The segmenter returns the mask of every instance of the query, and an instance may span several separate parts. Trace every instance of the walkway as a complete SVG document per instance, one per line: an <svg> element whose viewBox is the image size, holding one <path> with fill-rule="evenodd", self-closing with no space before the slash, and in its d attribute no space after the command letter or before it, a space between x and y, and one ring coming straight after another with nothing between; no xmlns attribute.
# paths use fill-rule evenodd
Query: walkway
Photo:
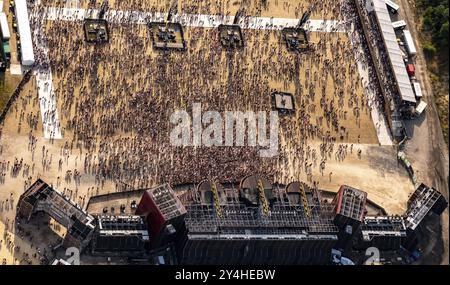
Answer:
<svg viewBox="0 0 450 285"><path fill-rule="evenodd" d="M43 123L44 138L48 139L62 139L61 126L58 115L56 99L53 82L52 74L50 66L50 61L48 55L48 49L47 44L42 32L42 25L45 23L44 19L34 15L37 22L36 27L32 32L33 40L36 51L36 54L42 55L36 63L38 65L35 72L38 91L39 101L41 114L41 118Z"/></svg>
<svg viewBox="0 0 450 285"><path fill-rule="evenodd" d="M355 30L352 22L349 34L349 39L353 47L358 68L363 84L365 92L371 112L371 117L375 126L377 133L379 144L383 146L388 145L393 145L393 140L389 128L388 124L381 110L384 109L380 106L378 106L378 102L375 91L369 87L369 77L368 68L367 64L363 61L369 58L369 57L363 49L363 45L356 39L360 39L360 35L356 36L356 32L357 33L361 32ZM363 56L361 59L361 54Z"/></svg>
<svg viewBox="0 0 450 285"><path fill-rule="evenodd" d="M108 10L105 14L105 19L112 23L120 24L124 23L133 24L145 24L151 22L159 22L164 21L167 17L168 13L159 13L132 11ZM173 15L171 22L180 22L183 26L192 27L214 28L222 24L232 24L234 20L235 16L208 15L199 14L183 14L179 15ZM238 24L244 29L280 30L286 27L292 27L298 25L299 19L289 18L248 17L243 17L239 19ZM45 7L44 16L46 20L81 21L87 18L96 18L100 10L94 9ZM345 32L347 31L345 22L332 20L308 20L305 25L305 30L316 32Z"/></svg>

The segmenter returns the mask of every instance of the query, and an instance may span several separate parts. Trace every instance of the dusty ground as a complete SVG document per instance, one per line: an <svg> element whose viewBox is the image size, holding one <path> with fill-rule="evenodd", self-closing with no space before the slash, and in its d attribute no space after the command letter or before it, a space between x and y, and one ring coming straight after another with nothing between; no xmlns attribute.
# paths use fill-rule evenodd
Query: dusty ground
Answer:
<svg viewBox="0 0 450 285"><path fill-rule="evenodd" d="M8 72L0 74L0 113L2 112L10 97L18 85L21 80L21 76L16 76L12 75Z"/></svg>

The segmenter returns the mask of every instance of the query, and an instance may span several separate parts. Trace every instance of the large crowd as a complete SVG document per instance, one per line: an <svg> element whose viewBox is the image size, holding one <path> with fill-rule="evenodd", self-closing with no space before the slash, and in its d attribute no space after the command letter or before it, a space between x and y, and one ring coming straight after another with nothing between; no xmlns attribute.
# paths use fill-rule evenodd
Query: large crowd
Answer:
<svg viewBox="0 0 450 285"><path fill-rule="evenodd" d="M18 153L13 161L0 160L0 184L5 183L7 172L11 178L20 177L25 181L24 189L30 186L37 166L45 172L57 169L56 187L83 206L89 196L97 195L107 180L136 189L166 182L173 184L191 183L211 178L224 182L234 182L249 174L259 173L281 183L297 179L304 173L309 183L317 187L319 178L313 176L313 168L331 181L334 173L325 171L329 160L342 161L350 154L355 153L361 158L361 149L353 145L368 142L367 127L364 122L372 108L377 108L381 98L371 62L366 54L359 54L346 38L335 33L318 32L310 34L311 50L305 53L290 53L279 41L279 31L251 29L243 30L245 49L230 51L221 47L216 29L184 28L187 51L154 51L146 26L119 19L109 24L110 42L101 46L85 43L81 22L65 21L47 22L43 16L46 6L57 6L66 1L45 0L34 6L31 21L32 30L41 30L36 36L48 45L48 55L40 48L35 49L36 70L52 70L63 138L59 154L49 152L49 148L39 145L36 134L40 127L40 114L35 111L39 104L38 97L30 92L21 96L13 111L19 123L18 133L26 129L28 137L28 149L32 154L32 162L24 161ZM176 147L171 145L169 139L171 128L169 117L175 110L184 109L190 112L193 103L202 103L204 110L229 111L272 111L270 94L275 90L291 92L295 97L296 114L280 117L280 141L279 154L272 158L261 158L257 147ZM355 19L356 12L349 1L316 1L312 13L316 17L339 19ZM219 14L229 1L182 1L181 9L184 13L201 14ZM148 0L116 1L114 9L148 11ZM83 175L93 175L95 183L85 195L77 193ZM294 6L284 1L278 0L285 10L293 9L297 18L310 6L307 2ZM350 36L355 43L364 45L367 50L358 21L353 21L357 28ZM354 56L369 69L370 78L360 78ZM0 212L12 211L14 198L11 192L11 197L0 203ZM264 6L247 9L245 15L259 16L264 10ZM363 86L374 90L375 98L366 98ZM65 167L75 156L75 170ZM0 243L12 244L5 235ZM162 7L151 12L166 11L166 7ZM23 261L30 262L30 257L23 255ZM78 1L83 5L92 1Z"/></svg>
<svg viewBox="0 0 450 285"><path fill-rule="evenodd" d="M305 54L289 53L277 40L277 32L266 30L243 30L247 48L230 53L220 46L215 29L190 28L184 31L188 48L186 52L154 52L145 26L131 23L110 24L110 42L104 46L86 45L79 22L60 21L45 25L43 17L31 19L32 26L43 25L42 37L46 38L49 49L50 62L44 61L44 55L37 52L37 68L51 67L58 100L63 134L72 134L65 137L58 169L71 153L77 152L82 173L95 175L98 185L108 179L123 181L137 188L150 186L162 182L179 183L199 181L206 177L215 177L223 181L234 181L252 172L261 172L276 180L292 179L285 172L293 156L298 175L303 171L312 177L312 166L324 168L339 144L349 142L349 125L360 128L362 111L367 113L367 102L357 84L360 80L351 45L341 37L328 33L317 33L311 40L312 51ZM170 126L169 115L178 108L190 111L192 103L201 102L205 109L218 111L271 110L270 94L274 85L289 89L297 99L297 111L295 117L283 117L280 122L286 143L280 149L280 155L271 159L260 159L257 148L251 147L180 148L171 146L169 140ZM317 1L313 13L323 13L323 17L338 14L340 1ZM186 12L213 13L216 8L194 1L191 8L183 6ZM121 1L117 9L141 10L144 1ZM313 157L308 154L309 142L321 140L321 152ZM36 128L36 114L26 114L29 127ZM51 164L53 159L43 152L42 166ZM30 133L30 149L35 139ZM292 8L304 11L306 5ZM72 174L65 172L66 182ZM35 8L44 10L44 4ZM61 46L71 47L64 50ZM353 132L354 141L357 131Z"/></svg>

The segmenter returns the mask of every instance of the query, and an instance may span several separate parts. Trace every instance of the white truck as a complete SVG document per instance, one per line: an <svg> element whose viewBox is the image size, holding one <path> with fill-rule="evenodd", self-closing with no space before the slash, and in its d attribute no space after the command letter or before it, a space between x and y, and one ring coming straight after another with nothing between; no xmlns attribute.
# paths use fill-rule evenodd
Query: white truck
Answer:
<svg viewBox="0 0 450 285"><path fill-rule="evenodd" d="M392 27L393 25L394 30L403 30L406 26L406 22L403 20L399 20L401 21L392 22Z"/></svg>
<svg viewBox="0 0 450 285"><path fill-rule="evenodd" d="M389 11L394 14L396 14L398 12L399 8L399 6L395 3L394 2L389 0L385 0L385 2Z"/></svg>
<svg viewBox="0 0 450 285"><path fill-rule="evenodd" d="M416 81L414 82L413 83L413 87L416 98L418 98L420 100L422 97L423 96L420 84L420 83Z"/></svg>
<svg viewBox="0 0 450 285"><path fill-rule="evenodd" d="M414 43L412 36L409 30L405 30L403 31L404 37L404 41L406 49L407 50L409 55L412 56L416 55L417 52Z"/></svg>
<svg viewBox="0 0 450 285"><path fill-rule="evenodd" d="M419 117L424 111L427 105L427 103L422 100L421 99L418 105L417 105L415 109L415 114L413 114L417 117Z"/></svg>

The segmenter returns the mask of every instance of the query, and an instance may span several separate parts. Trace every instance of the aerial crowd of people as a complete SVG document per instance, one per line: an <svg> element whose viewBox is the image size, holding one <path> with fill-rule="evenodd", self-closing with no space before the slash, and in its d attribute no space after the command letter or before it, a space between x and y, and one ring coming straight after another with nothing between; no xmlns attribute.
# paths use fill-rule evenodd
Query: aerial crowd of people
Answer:
<svg viewBox="0 0 450 285"><path fill-rule="evenodd" d="M243 31L247 47L242 50L229 51L220 46L215 29L190 28L184 32L189 48L184 52L162 51L154 52L145 26L132 23L110 24L110 43L100 46L86 45L78 22L60 21L47 25L41 36L47 39L50 61L42 60L46 56L38 50L36 68L52 68L63 134L67 134L58 169L62 166L61 159L76 151L84 173L95 175L98 184L105 179L125 181L137 188L163 182L178 183L198 181L205 177L216 177L221 180L232 181L251 172L262 172L275 179L287 180L286 173L289 157L294 157L294 165L299 165L297 175L303 171L311 174L310 165L321 165L322 170L334 151L334 145L353 141L360 144L361 113L369 110L355 61L348 59L355 56L350 44L343 38L333 33L317 33L311 37L311 51L304 53L290 53L277 41L278 31L251 29ZM189 111L192 103L201 102L205 109L221 111L271 111L270 93L276 89L291 91L296 99L297 111L293 117L283 117L280 122L286 141L276 158L262 160L258 155L258 149L253 147L180 148L171 146L168 139L171 128L169 117L174 110L185 109ZM317 1L313 13L322 13L324 18L334 16L339 19L337 11L345 8L339 2ZM36 112L24 114L22 110L19 117L29 125L29 150L35 151L36 138L33 132L38 128ZM321 141L321 156L315 155L310 164L305 162L310 158L306 149L313 140ZM121 9L139 10L144 1L127 1ZM44 167L52 163L51 155L43 152L42 163ZM31 19L32 26L41 25L45 17ZM206 5L199 10L204 13L214 10ZM38 104L37 100L23 100L22 104ZM31 165L25 165L24 169L29 174ZM71 35L64 38L57 36L62 33ZM61 45L70 46L70 49L60 49ZM12 172L23 168L20 163ZM308 7L292 7L300 11ZM44 4L34 9L44 9ZM71 177L68 169L65 176Z"/></svg>
<svg viewBox="0 0 450 285"><path fill-rule="evenodd" d="M243 30L245 45L244 49L228 50L220 45L217 29L193 27L184 28L187 51L154 51L147 27L124 19L117 19L109 25L109 42L101 45L85 43L81 22L75 21L46 21L44 13L46 6L58 6L58 1L47 0L33 6L36 16L30 19L32 30L40 29L41 33L35 36L45 40L48 51L36 48L36 70L51 70L63 139L58 154L39 144L36 134L39 130L41 117L35 112L40 103L37 94L25 93L12 110L20 121L19 132L25 129L28 136L28 149L32 154L32 161L23 161L19 153L14 161L0 160L0 183L5 183L7 172L13 177L25 177L25 189L30 186L37 166L44 171L59 171L54 186L66 186L61 191L82 205L88 196L96 195L107 180L115 181L117 187L126 184L135 189L144 188L167 182L172 184L195 183L209 177L224 182L234 182L249 174L259 173L281 183L298 179L304 173L308 181L316 186L321 177L314 177L314 169L331 181L333 172L326 172L326 163L332 159L342 161L351 153L363 154L356 144L371 142L370 108L378 108L381 96L375 83L373 68L367 55L357 53L348 40L348 35L356 42L365 45L358 23L354 32L344 34L321 32L309 34L310 48L307 52L290 52L279 41L280 31L261 28ZM190 112L193 103L202 103L204 110L227 111L272 111L271 94L275 90L293 93L296 111L293 115L280 116L280 145L278 155L272 158L260 158L257 147L173 147L169 140L171 128L170 116L174 111L182 109ZM328 19L355 19L356 14L348 1L316 1L311 15ZM201 14L218 14L233 1L182 1L182 13ZM116 1L114 9L141 11L164 12L166 7L150 9L144 0ZM78 188L84 175L95 177L87 195L79 196ZM311 5L301 2L298 6L279 0L284 9L294 10L297 18ZM371 78L360 79L357 62L362 62L370 71ZM243 17L257 16L264 12L264 5L246 10ZM376 97L367 99L365 88L373 89ZM0 211L8 211L9 201L1 204ZM75 170L65 167L75 158ZM81 6L90 1L79 1Z"/></svg>

